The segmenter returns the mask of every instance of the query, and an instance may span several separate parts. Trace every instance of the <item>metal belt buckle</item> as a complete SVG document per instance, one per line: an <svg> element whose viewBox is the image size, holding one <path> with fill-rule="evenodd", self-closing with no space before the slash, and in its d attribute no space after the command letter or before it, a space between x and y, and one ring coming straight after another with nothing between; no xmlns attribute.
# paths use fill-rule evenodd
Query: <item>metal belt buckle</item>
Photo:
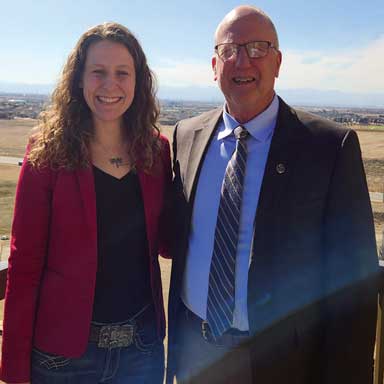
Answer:
<svg viewBox="0 0 384 384"><path fill-rule="evenodd" d="M204 320L201 324L201 332L203 339L207 341L208 342L212 342L213 340L213 339L209 326L208 322Z"/></svg>
<svg viewBox="0 0 384 384"><path fill-rule="evenodd" d="M133 343L134 333L134 326L127 324L125 325L117 325L105 326L101 327L99 337L98 343L98 347L103 348L109 348L109 349L121 347L127 347Z"/></svg>

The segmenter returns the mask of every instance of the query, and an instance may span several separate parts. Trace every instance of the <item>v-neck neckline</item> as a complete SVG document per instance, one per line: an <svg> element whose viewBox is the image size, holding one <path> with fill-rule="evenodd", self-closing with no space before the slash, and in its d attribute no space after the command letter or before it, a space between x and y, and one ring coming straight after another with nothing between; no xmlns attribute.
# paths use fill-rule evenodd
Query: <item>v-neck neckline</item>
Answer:
<svg viewBox="0 0 384 384"><path fill-rule="evenodd" d="M92 167L101 173L117 181L121 181L126 178L130 175L131 175L133 170L131 169L125 174L120 178L114 176L100 168L95 165Z"/></svg>

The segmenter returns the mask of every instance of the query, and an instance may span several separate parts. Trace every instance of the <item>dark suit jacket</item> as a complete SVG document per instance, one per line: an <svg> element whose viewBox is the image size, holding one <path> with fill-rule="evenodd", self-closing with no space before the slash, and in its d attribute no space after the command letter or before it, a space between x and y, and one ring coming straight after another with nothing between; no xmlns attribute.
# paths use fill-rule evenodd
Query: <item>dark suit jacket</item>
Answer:
<svg viewBox="0 0 384 384"><path fill-rule="evenodd" d="M370 383L372 379L376 310L376 276L378 265L372 214L357 135L352 131L308 113L293 110L280 99L278 118L267 161L256 214L253 251L248 275L248 307L251 338L250 344L255 383L276 383L285 382L298 384L321 383ZM174 177L176 228L169 305L169 356L168 379L172 379L177 361L177 326L175 321L180 302L180 292L188 246L189 231L196 187L205 152L222 112L218 109L179 123L176 127L174 138Z"/></svg>
<svg viewBox="0 0 384 384"><path fill-rule="evenodd" d="M16 197L4 314L4 334L2 348L1 379L8 382L23 382L30 381L30 358L32 345L47 352L68 357L80 357L87 348L92 313L97 267L97 241L96 200L92 168L70 171L61 169L56 171L46 168L39 170L32 168L28 161L23 161L16 193ZM158 333L160 338L164 337L165 327L160 270L158 260L163 229L168 227L164 222L160 227L160 220L171 181L170 153L168 141L162 137L163 150L156 163L158 169L151 173L138 170L138 174L143 200L149 252L148 259L153 299L157 316Z"/></svg>

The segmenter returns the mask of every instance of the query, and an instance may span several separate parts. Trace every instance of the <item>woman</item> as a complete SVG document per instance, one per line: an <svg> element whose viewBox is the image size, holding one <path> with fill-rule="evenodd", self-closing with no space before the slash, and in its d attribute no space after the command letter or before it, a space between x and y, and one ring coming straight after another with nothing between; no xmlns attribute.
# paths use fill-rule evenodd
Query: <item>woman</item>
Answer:
<svg viewBox="0 0 384 384"><path fill-rule="evenodd" d="M17 188L4 316L1 377L7 383L31 382L36 383L162 383L164 368L164 315L158 255L165 236L160 230L169 227L162 221L171 177L169 145L155 125L158 114L153 88L153 78L142 49L134 36L124 27L115 23L106 23L94 27L82 35L66 63L59 83L52 96L52 105L41 115L37 131L31 138Z"/></svg>

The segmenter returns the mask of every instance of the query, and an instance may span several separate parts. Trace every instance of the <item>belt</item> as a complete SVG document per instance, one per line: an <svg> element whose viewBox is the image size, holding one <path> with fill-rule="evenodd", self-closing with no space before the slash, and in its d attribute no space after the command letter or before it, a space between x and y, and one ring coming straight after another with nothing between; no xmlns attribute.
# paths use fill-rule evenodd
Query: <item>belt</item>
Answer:
<svg viewBox="0 0 384 384"><path fill-rule="evenodd" d="M109 349L121 347L127 347L133 344L135 340L135 336L137 332L138 328L142 328L152 320L153 311L148 310L153 306L149 304L146 306L130 319L121 324L99 324L91 323L90 327L89 342L96 342L99 348L107 348Z"/></svg>
<svg viewBox="0 0 384 384"><path fill-rule="evenodd" d="M131 324L117 325L110 325L98 326L91 324L90 330L89 341L92 342L96 342L99 348L109 348L109 349L121 347L127 347L134 343L134 338L136 331L136 326Z"/></svg>
<svg viewBox="0 0 384 384"><path fill-rule="evenodd" d="M235 328L230 328L222 335L215 340L211 332L209 325L207 321L202 319L193 312L187 308L184 304L182 304L183 308L182 309L183 317L184 315L186 321L192 324L194 328L197 328L203 339L211 344L227 346L235 346L245 341L249 338L249 332L240 330Z"/></svg>

